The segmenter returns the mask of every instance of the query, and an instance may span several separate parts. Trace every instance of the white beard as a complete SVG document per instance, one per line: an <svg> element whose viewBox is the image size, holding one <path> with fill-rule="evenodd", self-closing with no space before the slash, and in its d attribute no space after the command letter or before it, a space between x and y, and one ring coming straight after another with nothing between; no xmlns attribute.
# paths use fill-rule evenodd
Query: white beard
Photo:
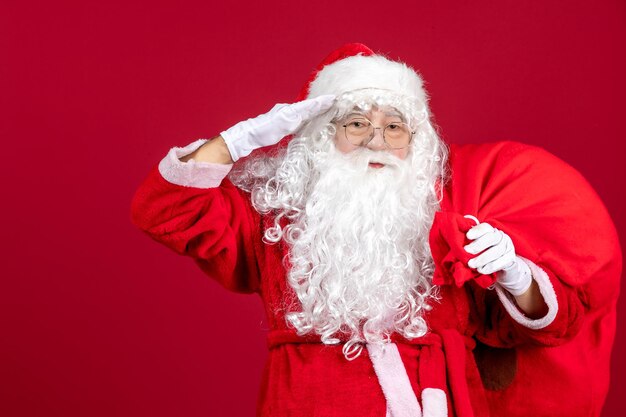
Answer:
<svg viewBox="0 0 626 417"><path fill-rule="evenodd" d="M251 193L253 205L260 214L275 215L274 226L264 230L264 242L275 243L283 239L289 246L290 266L286 279L298 298L287 306L286 320L300 334L317 333L324 344L335 344L344 341L343 353L348 360L359 356L364 343L381 343L395 331L410 339L422 336L428 330L423 316L436 292L431 283L434 268L428 240L429 231L441 197L437 183L446 181L447 149L428 120L420 125L405 160L401 160L386 152L373 152L365 148L356 150L346 155L340 153L333 144L336 128L329 120L342 118L356 107L348 102L344 109L309 123L289 144L286 150L269 156L254 156L231 170L230 179L239 187ZM370 159L388 165L381 169L368 167ZM280 223L285 217L291 222L284 228Z"/></svg>
<svg viewBox="0 0 626 417"><path fill-rule="evenodd" d="M428 234L437 204L431 197L432 179L425 178L425 174L414 169L415 161L400 159L386 152L373 152L364 148L344 155L331 146L329 152L316 162L319 178L311 187L301 214L285 231L286 239L291 245L289 259L292 266L287 279L297 295L301 306L292 306L287 318L300 334L314 332L320 335L323 342L329 344L340 343L340 338L348 341L344 347L344 353L349 360L359 355L363 342L380 343L396 330L408 338L423 336L427 328L422 316L431 292L432 262L428 244ZM370 161L383 162L385 167L378 169L368 167Z"/></svg>

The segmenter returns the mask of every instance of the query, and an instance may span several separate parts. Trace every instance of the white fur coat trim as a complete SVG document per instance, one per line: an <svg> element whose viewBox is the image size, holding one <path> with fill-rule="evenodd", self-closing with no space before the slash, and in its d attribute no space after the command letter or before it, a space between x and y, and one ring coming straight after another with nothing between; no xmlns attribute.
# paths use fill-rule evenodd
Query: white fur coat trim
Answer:
<svg viewBox="0 0 626 417"><path fill-rule="evenodd" d="M367 344L368 352L383 392L387 401L387 417L422 417L421 410L416 396L410 383L408 376L397 347L395 343L387 343L382 346L378 344Z"/></svg>
<svg viewBox="0 0 626 417"><path fill-rule="evenodd" d="M422 392L422 399L423 413L424 417L448 417L447 400L446 395L444 391L438 388L424 388Z"/></svg>
<svg viewBox="0 0 626 417"><path fill-rule="evenodd" d="M191 154L198 148L208 140L206 139L199 139L184 147L174 147L170 149L168 153L160 162L158 168L160 173L164 179L171 183L182 186L198 188L213 188L218 187L231 170L233 164L220 164L204 162L197 162L192 159L187 162L180 161L179 158Z"/></svg>
<svg viewBox="0 0 626 417"><path fill-rule="evenodd" d="M519 256L517 256L521 259L528 265L531 271L532 277L537 283L541 294L548 307L548 311L544 317L537 319L530 319L523 314L516 305L511 294L496 283L495 289L500 300L506 310L516 322L526 327L534 330L543 329L554 321L558 311L558 302L554 288L546 272L529 260Z"/></svg>

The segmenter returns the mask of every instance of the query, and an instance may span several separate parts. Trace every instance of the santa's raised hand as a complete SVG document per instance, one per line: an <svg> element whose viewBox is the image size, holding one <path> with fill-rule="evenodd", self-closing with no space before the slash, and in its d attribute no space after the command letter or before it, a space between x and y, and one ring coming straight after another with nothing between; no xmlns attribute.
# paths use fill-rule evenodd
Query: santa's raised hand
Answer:
<svg viewBox="0 0 626 417"><path fill-rule="evenodd" d="M518 296L526 292L532 283L532 276L529 268L526 263L516 256L514 245L511 238L505 233L487 223L479 223L466 233L466 237L472 242L463 248L469 253L478 255L468 261L468 266L483 274L496 273L497 282L514 296Z"/></svg>
<svg viewBox="0 0 626 417"><path fill-rule="evenodd" d="M291 104L276 104L269 112L238 123L220 134L227 146L233 162L248 155L255 149L276 144L284 137L296 132L304 122L328 110L333 105L335 95L323 95L312 99L305 100Z"/></svg>

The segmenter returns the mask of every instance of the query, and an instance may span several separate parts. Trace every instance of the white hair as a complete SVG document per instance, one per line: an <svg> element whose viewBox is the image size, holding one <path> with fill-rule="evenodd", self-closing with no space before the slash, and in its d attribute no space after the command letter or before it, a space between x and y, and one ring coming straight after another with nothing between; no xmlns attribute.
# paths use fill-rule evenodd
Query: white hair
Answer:
<svg viewBox="0 0 626 417"><path fill-rule="evenodd" d="M336 344L346 340L343 351L347 359L359 356L364 343L382 343L395 331L409 339L423 336L428 329L423 314L436 294L431 281L434 268L427 235L441 199L442 184L446 177L447 148L439 138L427 117L418 120L417 112L406 110L401 98L395 101L384 93L377 99L351 96L335 105L329 112L307 123L286 147L273 156L252 156L232 170L229 178L239 187L250 192L253 205L260 214L273 214L275 223L264 231L264 241L274 244L282 239L290 246L284 265L288 266L287 279L298 298L299 304L289 305L286 320L300 335L315 332L325 344ZM341 119L356 107L362 111L385 105L397 107L416 132L406 159L402 160L386 152L375 152L362 148L344 155L334 147L336 128L332 121ZM383 162L386 166L382 169L367 168L370 161Z"/></svg>

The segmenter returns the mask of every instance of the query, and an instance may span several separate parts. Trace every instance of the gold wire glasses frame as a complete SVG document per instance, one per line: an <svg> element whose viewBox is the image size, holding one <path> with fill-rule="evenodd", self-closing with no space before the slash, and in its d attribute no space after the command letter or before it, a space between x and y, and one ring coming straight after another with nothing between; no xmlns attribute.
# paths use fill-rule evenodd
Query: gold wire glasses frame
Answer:
<svg viewBox="0 0 626 417"><path fill-rule="evenodd" d="M409 124L402 122L392 122L383 127L373 127L373 123L363 116L341 125L344 129L344 134L346 138L352 145L359 146L366 146L374 138L376 129L382 129L383 140L386 146L391 149L402 149L408 147L416 131L411 131Z"/></svg>

